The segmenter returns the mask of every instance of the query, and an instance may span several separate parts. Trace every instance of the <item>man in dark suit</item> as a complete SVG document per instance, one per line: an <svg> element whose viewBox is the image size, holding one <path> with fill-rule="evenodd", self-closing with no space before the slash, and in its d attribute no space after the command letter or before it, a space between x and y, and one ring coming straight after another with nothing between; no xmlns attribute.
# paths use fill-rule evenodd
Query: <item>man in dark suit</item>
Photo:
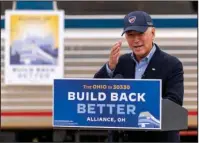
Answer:
<svg viewBox="0 0 199 143"><path fill-rule="evenodd" d="M184 87L183 67L181 62L177 58L166 53L161 50L158 45L153 42L155 37L155 29L151 17L146 12L140 11L134 11L124 16L124 30L122 34L124 34L132 53L128 53L120 56L120 49L123 41L119 41L113 45L110 53L109 60L94 76L94 78L112 78L119 74L123 76L123 78L136 79L162 79L162 97L170 100L182 106L183 103ZM179 131L166 131L162 132L156 131L147 131L149 132L141 131L127 131L123 133L127 136L128 141L140 141L165 142L167 141L172 142L176 142L180 141Z"/></svg>

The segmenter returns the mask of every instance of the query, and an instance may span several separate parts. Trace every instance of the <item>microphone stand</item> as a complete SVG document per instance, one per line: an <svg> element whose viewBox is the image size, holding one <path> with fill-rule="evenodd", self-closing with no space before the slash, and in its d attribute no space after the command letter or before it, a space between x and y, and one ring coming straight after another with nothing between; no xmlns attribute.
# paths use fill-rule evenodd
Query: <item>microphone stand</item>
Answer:
<svg viewBox="0 0 199 143"><path fill-rule="evenodd" d="M108 142L112 142L113 140L113 131L112 130L108 130ZM123 77L124 76L120 74L116 74L115 77L112 78L117 79L122 79Z"/></svg>

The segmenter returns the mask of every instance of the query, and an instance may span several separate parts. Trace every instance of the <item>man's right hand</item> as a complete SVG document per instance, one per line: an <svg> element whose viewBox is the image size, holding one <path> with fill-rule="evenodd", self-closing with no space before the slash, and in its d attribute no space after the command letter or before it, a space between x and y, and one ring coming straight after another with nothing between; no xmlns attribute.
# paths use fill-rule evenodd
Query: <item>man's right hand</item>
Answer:
<svg viewBox="0 0 199 143"><path fill-rule="evenodd" d="M113 45L113 47L111 49L111 53L110 53L108 65L110 70L114 70L118 62L118 61L120 54L120 49L122 44L122 40L119 41Z"/></svg>

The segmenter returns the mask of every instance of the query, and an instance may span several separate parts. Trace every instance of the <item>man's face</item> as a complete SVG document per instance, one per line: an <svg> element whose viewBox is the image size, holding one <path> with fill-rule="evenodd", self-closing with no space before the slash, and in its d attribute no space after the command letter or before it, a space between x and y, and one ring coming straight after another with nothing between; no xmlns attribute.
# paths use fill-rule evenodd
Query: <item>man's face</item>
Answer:
<svg viewBox="0 0 199 143"><path fill-rule="evenodd" d="M152 47L153 40L155 36L155 28L151 27L149 28L143 33L138 32L134 31L127 31L125 35L127 41L129 46L132 50L133 52L136 56L137 60L139 60L145 57L146 56L147 56L150 51Z"/></svg>

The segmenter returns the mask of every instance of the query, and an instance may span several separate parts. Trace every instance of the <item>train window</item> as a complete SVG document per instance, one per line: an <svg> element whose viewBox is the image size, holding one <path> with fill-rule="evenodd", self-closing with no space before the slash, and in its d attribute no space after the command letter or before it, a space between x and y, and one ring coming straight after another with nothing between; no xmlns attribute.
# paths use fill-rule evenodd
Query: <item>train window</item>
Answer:
<svg viewBox="0 0 199 143"><path fill-rule="evenodd" d="M197 14L198 8L198 1L61 1L57 0L57 5L58 9L63 9L67 15L97 15L101 14L114 15L122 14L122 15L134 10L143 10L151 14ZM4 15L6 9L12 9L13 5L13 1L1 1L1 15Z"/></svg>
<svg viewBox="0 0 199 143"><path fill-rule="evenodd" d="M5 14L5 10L10 9L12 9L13 5L13 2L11 1L2 1L0 2L1 8L1 15L4 15Z"/></svg>
<svg viewBox="0 0 199 143"><path fill-rule="evenodd" d="M151 14L197 14L197 1L147 1L57 1L57 3L58 9L62 9L65 10L65 14L70 15L89 15L104 14L111 15L116 14L114 15L121 14L125 14L131 11L136 10L143 10Z"/></svg>

